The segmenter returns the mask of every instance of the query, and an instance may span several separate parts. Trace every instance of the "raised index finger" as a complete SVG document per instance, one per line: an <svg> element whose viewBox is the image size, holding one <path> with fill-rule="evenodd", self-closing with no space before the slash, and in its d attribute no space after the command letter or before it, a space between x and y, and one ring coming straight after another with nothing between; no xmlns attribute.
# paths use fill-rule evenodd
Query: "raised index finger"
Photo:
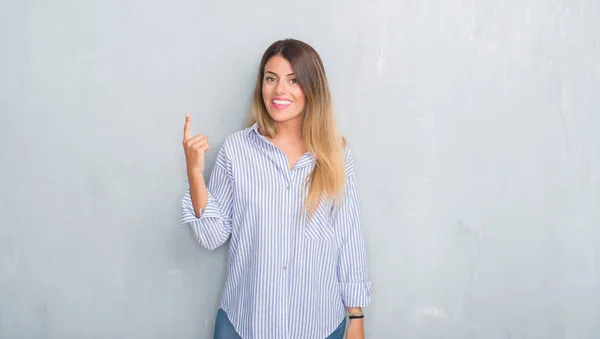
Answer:
<svg viewBox="0 0 600 339"><path fill-rule="evenodd" d="M184 140L186 140L190 138L190 132L191 116L186 111L186 121L184 127Z"/></svg>

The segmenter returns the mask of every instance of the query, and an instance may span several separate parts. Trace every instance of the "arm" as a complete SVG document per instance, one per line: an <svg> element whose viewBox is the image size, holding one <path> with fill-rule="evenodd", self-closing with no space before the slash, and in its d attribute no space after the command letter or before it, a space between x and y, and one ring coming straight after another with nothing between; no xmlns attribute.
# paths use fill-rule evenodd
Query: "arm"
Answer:
<svg viewBox="0 0 600 339"><path fill-rule="evenodd" d="M202 175L189 176L189 180L190 188L186 193L182 201L182 205L181 224L190 223L195 233L197 239L202 246L210 250L216 249L227 240L231 232L231 219L233 200L232 192L233 190L231 169L231 165L226 155L225 145L223 145L220 150L209 180L208 187L205 183Z"/></svg>
<svg viewBox="0 0 600 339"><path fill-rule="evenodd" d="M362 318L360 319L351 319L347 330L347 334L346 339L364 339L364 323ZM358 307L348 307L348 314L362 313L362 308Z"/></svg>
<svg viewBox="0 0 600 339"><path fill-rule="evenodd" d="M341 288L344 305L348 308L349 313L361 312L361 307L369 306L371 294L371 285L368 276L366 260L365 247L360 219L360 214L357 187L351 151L347 150L346 157L346 180L344 197L341 205L334 215L334 219L335 227L338 233L339 245L337 274ZM350 326L362 328L363 319L353 319Z"/></svg>
<svg viewBox="0 0 600 339"><path fill-rule="evenodd" d="M197 173L188 171L188 178L190 187L189 189L191 202L193 206L193 210L196 218L200 218L200 212L205 209L208 202L208 190L202 173Z"/></svg>

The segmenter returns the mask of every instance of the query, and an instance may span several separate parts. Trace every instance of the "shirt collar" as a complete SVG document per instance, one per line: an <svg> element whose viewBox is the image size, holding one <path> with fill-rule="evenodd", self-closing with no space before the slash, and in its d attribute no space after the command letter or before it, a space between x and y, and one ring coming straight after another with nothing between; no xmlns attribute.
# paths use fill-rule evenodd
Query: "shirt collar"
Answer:
<svg viewBox="0 0 600 339"><path fill-rule="evenodd" d="M255 132L253 133L259 134L258 131L258 123L256 122L246 129L246 136L250 135L248 134Z"/></svg>
<svg viewBox="0 0 600 339"><path fill-rule="evenodd" d="M258 132L258 124L256 121L254 124L246 129L246 135L249 136L253 133L258 140L258 142L272 144L270 145L274 146L271 142ZM315 156L309 153L304 153L298 161L294 167L295 168L303 167L315 163Z"/></svg>

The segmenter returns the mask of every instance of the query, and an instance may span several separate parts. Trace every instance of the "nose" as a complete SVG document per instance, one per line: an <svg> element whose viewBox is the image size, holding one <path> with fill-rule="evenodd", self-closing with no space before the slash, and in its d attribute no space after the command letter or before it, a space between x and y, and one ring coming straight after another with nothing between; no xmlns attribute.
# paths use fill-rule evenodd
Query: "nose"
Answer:
<svg viewBox="0 0 600 339"><path fill-rule="evenodd" d="M284 81L278 81L276 86L275 90L278 95L285 94L287 91L287 83Z"/></svg>

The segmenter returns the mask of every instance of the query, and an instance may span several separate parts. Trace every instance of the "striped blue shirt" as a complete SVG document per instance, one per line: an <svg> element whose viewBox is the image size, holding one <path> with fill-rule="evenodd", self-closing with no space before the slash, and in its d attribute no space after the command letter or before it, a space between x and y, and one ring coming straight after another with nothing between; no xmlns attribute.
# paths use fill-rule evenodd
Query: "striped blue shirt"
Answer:
<svg viewBox="0 0 600 339"><path fill-rule="evenodd" d="M346 307L364 307L370 303L371 287L368 277L353 162L351 151L346 147L346 180L344 198L340 208L333 208L332 204L322 203L309 221L301 206L308 192L304 184L314 165L314 160L309 153L304 154L290 171L285 153L258 132L258 126L253 126L229 135L222 144L208 183L208 202L200 217L196 218L188 189L182 201L182 224L190 223L200 244L210 250L220 247L230 237L227 277L221 299L221 305L240 336L246 339L306 339L325 338L337 328L347 314Z"/></svg>

